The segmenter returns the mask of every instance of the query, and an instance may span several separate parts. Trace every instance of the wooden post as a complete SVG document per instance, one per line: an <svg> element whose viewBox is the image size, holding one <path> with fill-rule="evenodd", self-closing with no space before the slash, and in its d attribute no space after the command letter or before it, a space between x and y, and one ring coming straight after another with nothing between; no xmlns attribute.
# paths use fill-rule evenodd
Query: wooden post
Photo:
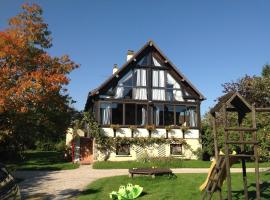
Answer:
<svg viewBox="0 0 270 200"><path fill-rule="evenodd" d="M213 116L211 116L211 118L213 129L214 143L215 156L216 162L218 159L219 154L218 147L218 141L216 127L216 118Z"/></svg>
<svg viewBox="0 0 270 200"><path fill-rule="evenodd" d="M247 178L246 167L246 163L244 158L241 159L242 167L242 174L243 182L244 192L245 200L248 200L248 195ZM242 118L245 117L238 112L238 126L240 129L242 122ZM240 141L244 141L244 138L243 131L239 131L240 137ZM240 147L241 149L241 153L243 153L245 149L244 143L243 145L242 143Z"/></svg>
<svg viewBox="0 0 270 200"><path fill-rule="evenodd" d="M256 183L256 199L259 200L260 200L260 191L259 174L259 160L257 146L258 148L257 144L254 144L254 151L255 163L255 167ZM253 103L252 108L252 120L253 128L256 128L256 113L255 106ZM256 132L255 130L253 133L253 140L256 141L257 141L257 137Z"/></svg>
<svg viewBox="0 0 270 200"><path fill-rule="evenodd" d="M230 167L229 150L228 145L227 143L229 135L228 131L226 130L227 124L227 115L226 106L227 105L223 104L223 112L224 122L223 120L225 134L224 138L225 152L226 171L227 179L227 190L228 200L232 200L231 181Z"/></svg>

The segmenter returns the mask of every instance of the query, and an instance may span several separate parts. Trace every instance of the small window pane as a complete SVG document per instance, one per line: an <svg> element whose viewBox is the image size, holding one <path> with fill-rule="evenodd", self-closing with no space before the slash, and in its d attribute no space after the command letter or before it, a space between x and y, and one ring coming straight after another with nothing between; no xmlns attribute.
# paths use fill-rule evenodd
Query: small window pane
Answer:
<svg viewBox="0 0 270 200"><path fill-rule="evenodd" d="M142 126L146 125L147 117L147 106L145 105L138 104L137 107L137 125L141 125Z"/></svg>
<svg viewBox="0 0 270 200"><path fill-rule="evenodd" d="M180 126L183 125L184 125L184 123L187 125L186 119L187 120L185 115L186 109L186 107L184 106L177 106L175 107L176 109L176 125Z"/></svg>
<svg viewBox="0 0 270 200"><path fill-rule="evenodd" d="M171 155L182 155L182 145L180 144L170 144L170 151Z"/></svg>
<svg viewBox="0 0 270 200"><path fill-rule="evenodd" d="M123 123L123 105L121 104L116 103L112 103L112 124L117 124L122 125Z"/></svg>
<svg viewBox="0 0 270 200"><path fill-rule="evenodd" d="M193 127L197 127L197 116L196 107L189 107L187 112L187 116L188 126Z"/></svg>
<svg viewBox="0 0 270 200"><path fill-rule="evenodd" d="M125 104L125 125L134 125L136 124L135 119L135 104Z"/></svg>
<svg viewBox="0 0 270 200"><path fill-rule="evenodd" d="M118 145L116 148L116 155L130 155L130 145L128 144L120 144L122 145Z"/></svg>
<svg viewBox="0 0 270 200"><path fill-rule="evenodd" d="M163 119L164 113L164 109L163 105L154 105L153 108L153 121L156 126L160 126L164 125L164 121Z"/></svg>
<svg viewBox="0 0 270 200"><path fill-rule="evenodd" d="M111 124L111 104L109 103L101 103L100 106L100 121L102 125L107 125Z"/></svg>
<svg viewBox="0 0 270 200"><path fill-rule="evenodd" d="M132 97L132 87L116 87L115 94L115 98L118 99L124 98L127 99L131 99Z"/></svg>
<svg viewBox="0 0 270 200"><path fill-rule="evenodd" d="M164 108L164 115L165 125L174 125L174 106L169 105L165 105Z"/></svg>
<svg viewBox="0 0 270 200"><path fill-rule="evenodd" d="M119 86L132 86L132 81L133 83L132 79L133 75L133 71L131 69L124 77L119 80L118 85Z"/></svg>

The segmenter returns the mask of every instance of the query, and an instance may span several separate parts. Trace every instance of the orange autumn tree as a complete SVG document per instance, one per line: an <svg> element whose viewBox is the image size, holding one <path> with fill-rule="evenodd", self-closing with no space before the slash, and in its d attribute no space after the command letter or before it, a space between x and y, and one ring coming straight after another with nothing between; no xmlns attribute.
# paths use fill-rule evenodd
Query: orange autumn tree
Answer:
<svg viewBox="0 0 270 200"><path fill-rule="evenodd" d="M41 7L35 4L24 4L22 7L23 11L19 14L9 20L9 26L4 30L0 31L0 145L9 146L18 146L25 147L26 143L32 141L31 145L38 139L47 139L63 132L69 123L70 116L72 109L70 109L71 98L67 94L65 86L69 83L68 74L73 70L78 67L67 55L60 57L54 57L48 54L47 50L52 46L52 40L50 31L48 29L48 24L45 23L42 17L42 11Z"/></svg>

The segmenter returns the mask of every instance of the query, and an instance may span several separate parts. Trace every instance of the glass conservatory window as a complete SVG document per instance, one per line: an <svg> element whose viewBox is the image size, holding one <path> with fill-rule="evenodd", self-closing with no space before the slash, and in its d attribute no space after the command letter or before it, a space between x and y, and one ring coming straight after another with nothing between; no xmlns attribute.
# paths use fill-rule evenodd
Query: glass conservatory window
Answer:
<svg viewBox="0 0 270 200"><path fill-rule="evenodd" d="M150 57L149 58L150 54L148 54L146 55L139 60L137 64L141 66L144 66L151 65L151 60L149 59Z"/></svg>
<svg viewBox="0 0 270 200"><path fill-rule="evenodd" d="M166 88L168 88L167 91L167 99L170 100L180 101L184 101L183 97L183 93L180 85L169 73L167 73L167 77Z"/></svg>
<svg viewBox="0 0 270 200"><path fill-rule="evenodd" d="M136 121L135 115L135 111L136 105L134 104L125 104L125 125L135 125Z"/></svg>
<svg viewBox="0 0 270 200"><path fill-rule="evenodd" d="M156 66L162 66L158 60L153 56L152 58L153 60L153 64Z"/></svg>
<svg viewBox="0 0 270 200"><path fill-rule="evenodd" d="M142 100L147 100L147 87L146 89L147 83L147 73L146 69L136 69L135 72L135 77L133 78L136 78L135 86L133 90L133 99Z"/></svg>
<svg viewBox="0 0 270 200"><path fill-rule="evenodd" d="M137 111L136 109L137 115L137 125L141 125L142 126L146 125L147 115L147 105L137 104Z"/></svg>
<svg viewBox="0 0 270 200"><path fill-rule="evenodd" d="M184 106L175 106L176 118L176 125L180 126L185 124L186 125L187 125L185 113L186 113L186 107Z"/></svg>
<svg viewBox="0 0 270 200"><path fill-rule="evenodd" d="M174 125L174 106L170 105L164 105L164 119L165 125Z"/></svg>
<svg viewBox="0 0 270 200"><path fill-rule="evenodd" d="M133 72L131 69L124 77L120 79L117 86L115 90L115 96L113 96L117 99L118 99L122 98L127 97L131 98L132 94L132 88L133 76Z"/></svg>
<svg viewBox="0 0 270 200"><path fill-rule="evenodd" d="M123 123L123 104L116 103L112 103L111 105L112 119L112 124L118 124L122 125Z"/></svg>
<svg viewBox="0 0 270 200"><path fill-rule="evenodd" d="M152 73L152 87L155 87L152 90L152 99L155 100L165 101L165 71L163 70L153 70Z"/></svg>
<svg viewBox="0 0 270 200"><path fill-rule="evenodd" d="M154 105L153 108L153 122L156 126L160 126L164 125L164 122L163 118L164 114L164 109L163 105Z"/></svg>
<svg viewBox="0 0 270 200"><path fill-rule="evenodd" d="M110 103L101 103L100 106L100 121L102 125L107 125L111 124L111 107Z"/></svg>
<svg viewBox="0 0 270 200"><path fill-rule="evenodd" d="M197 114L196 107L189 107L187 110L187 116L188 122L188 126L193 127L197 127Z"/></svg>

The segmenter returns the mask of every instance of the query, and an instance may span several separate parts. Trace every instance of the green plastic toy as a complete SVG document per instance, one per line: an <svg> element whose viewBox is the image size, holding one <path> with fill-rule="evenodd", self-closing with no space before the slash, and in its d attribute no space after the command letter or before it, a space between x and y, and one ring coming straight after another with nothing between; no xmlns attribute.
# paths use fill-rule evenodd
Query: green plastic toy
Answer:
<svg viewBox="0 0 270 200"><path fill-rule="evenodd" d="M113 191L109 194L111 199L116 200L130 200L135 199L140 196L143 190L143 187L141 187L138 185L132 185L130 182L126 187L122 185L119 188L118 192L114 191Z"/></svg>

